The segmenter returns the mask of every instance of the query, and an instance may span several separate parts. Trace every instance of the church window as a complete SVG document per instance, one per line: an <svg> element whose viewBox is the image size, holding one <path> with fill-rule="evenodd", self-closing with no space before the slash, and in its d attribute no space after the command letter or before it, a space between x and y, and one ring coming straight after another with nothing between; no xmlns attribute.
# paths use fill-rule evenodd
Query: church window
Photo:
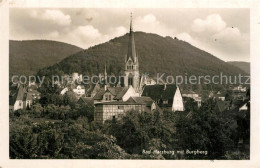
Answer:
<svg viewBox="0 0 260 168"><path fill-rule="evenodd" d="M128 85L133 85L133 77L130 76L128 79Z"/></svg>

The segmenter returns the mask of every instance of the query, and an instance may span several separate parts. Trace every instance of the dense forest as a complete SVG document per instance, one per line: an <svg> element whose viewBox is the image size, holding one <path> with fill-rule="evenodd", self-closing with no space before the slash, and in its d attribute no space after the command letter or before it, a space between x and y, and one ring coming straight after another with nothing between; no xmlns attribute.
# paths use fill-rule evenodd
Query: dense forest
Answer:
<svg viewBox="0 0 260 168"><path fill-rule="evenodd" d="M61 42L45 40L32 40L16 41L10 40L9 43L9 71L10 75L31 75L35 74L38 70L47 66L49 66L59 62L70 55L80 51L82 49L73 45Z"/></svg>
<svg viewBox="0 0 260 168"><path fill-rule="evenodd" d="M190 75L218 75L222 72L227 75L236 75L240 73L246 74L244 71L234 66L223 61L212 55L193 46L186 42L179 40L176 38L164 37L154 34L139 32L134 32L135 38L136 50L140 64L140 73L148 73L152 78L158 73L166 73L174 76L187 74ZM49 67L42 69L38 72L39 75L54 74L70 74L74 72L82 73L88 75L96 74L104 72L104 65L107 64L108 74L119 74L123 72L125 57L127 53L128 37L129 34L126 35L113 39L105 43L97 45L81 51L70 56L61 61L61 62Z"/></svg>

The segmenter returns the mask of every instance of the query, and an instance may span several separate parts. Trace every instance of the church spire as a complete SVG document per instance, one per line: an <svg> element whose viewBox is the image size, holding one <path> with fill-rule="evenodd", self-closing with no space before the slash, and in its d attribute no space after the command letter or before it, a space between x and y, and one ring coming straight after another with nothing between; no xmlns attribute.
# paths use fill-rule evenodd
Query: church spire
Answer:
<svg viewBox="0 0 260 168"><path fill-rule="evenodd" d="M130 20L130 32L134 31L133 30L132 25L132 13L131 11Z"/></svg>
<svg viewBox="0 0 260 168"><path fill-rule="evenodd" d="M135 90L137 93L139 90L139 67L138 58L136 53L134 35L132 21L132 14L131 12L130 21L130 29L129 36L128 49L125 62L125 69L124 86L127 87L132 86Z"/></svg>
<svg viewBox="0 0 260 168"><path fill-rule="evenodd" d="M135 47L134 35L132 23L132 14L131 12L130 21L130 28L129 37L128 50L127 57L126 61L127 61L131 58L133 62L136 62L137 60L136 52Z"/></svg>

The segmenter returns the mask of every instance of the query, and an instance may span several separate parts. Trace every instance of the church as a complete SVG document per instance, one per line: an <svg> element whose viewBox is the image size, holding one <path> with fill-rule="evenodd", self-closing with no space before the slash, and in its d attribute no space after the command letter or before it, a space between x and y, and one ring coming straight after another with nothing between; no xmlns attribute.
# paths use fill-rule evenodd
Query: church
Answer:
<svg viewBox="0 0 260 168"><path fill-rule="evenodd" d="M161 110L180 111L184 111L184 108L182 96L179 87L173 84L158 84L154 83L150 84L147 84L143 82L144 77L140 77L139 67L139 63L138 56L136 52L134 34L132 22L132 17L131 15L129 37L127 52L125 59L123 86L121 85L120 80L116 85L112 86L106 80L107 78L106 69L105 67L105 84L102 88L99 84L96 84L90 97L93 97L95 109L94 112L94 120L99 122L103 122L106 120L110 120L114 118L121 118L124 114L126 112L130 110L144 111L149 112L156 110L163 111Z"/></svg>
<svg viewBox="0 0 260 168"><path fill-rule="evenodd" d="M126 87L127 87L132 85L136 92L139 92L141 88L138 87L140 86L139 79L139 65L138 58L136 53L135 46L134 34L132 26L132 17L131 15L130 30L129 34L128 51L125 60L125 74L124 83Z"/></svg>

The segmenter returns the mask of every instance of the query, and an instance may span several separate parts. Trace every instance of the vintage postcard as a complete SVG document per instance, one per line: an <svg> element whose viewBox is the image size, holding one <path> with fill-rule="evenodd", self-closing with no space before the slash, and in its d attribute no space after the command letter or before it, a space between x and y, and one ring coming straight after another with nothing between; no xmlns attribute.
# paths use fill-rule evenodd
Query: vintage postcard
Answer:
<svg viewBox="0 0 260 168"><path fill-rule="evenodd" d="M259 53L259 30L260 26L259 1L221 1L217 2L201 1L187 1L137 2L133 3L112 1L97 2L91 1L64 1L63 3L55 1L2 1L1 6L1 61L1 98L2 102L1 117L1 134L4 138L0 141L1 150L0 161L0 168L17 167L121 167L182 167L238 167L259 167L259 104L257 100L260 90L258 68L260 64Z"/></svg>

